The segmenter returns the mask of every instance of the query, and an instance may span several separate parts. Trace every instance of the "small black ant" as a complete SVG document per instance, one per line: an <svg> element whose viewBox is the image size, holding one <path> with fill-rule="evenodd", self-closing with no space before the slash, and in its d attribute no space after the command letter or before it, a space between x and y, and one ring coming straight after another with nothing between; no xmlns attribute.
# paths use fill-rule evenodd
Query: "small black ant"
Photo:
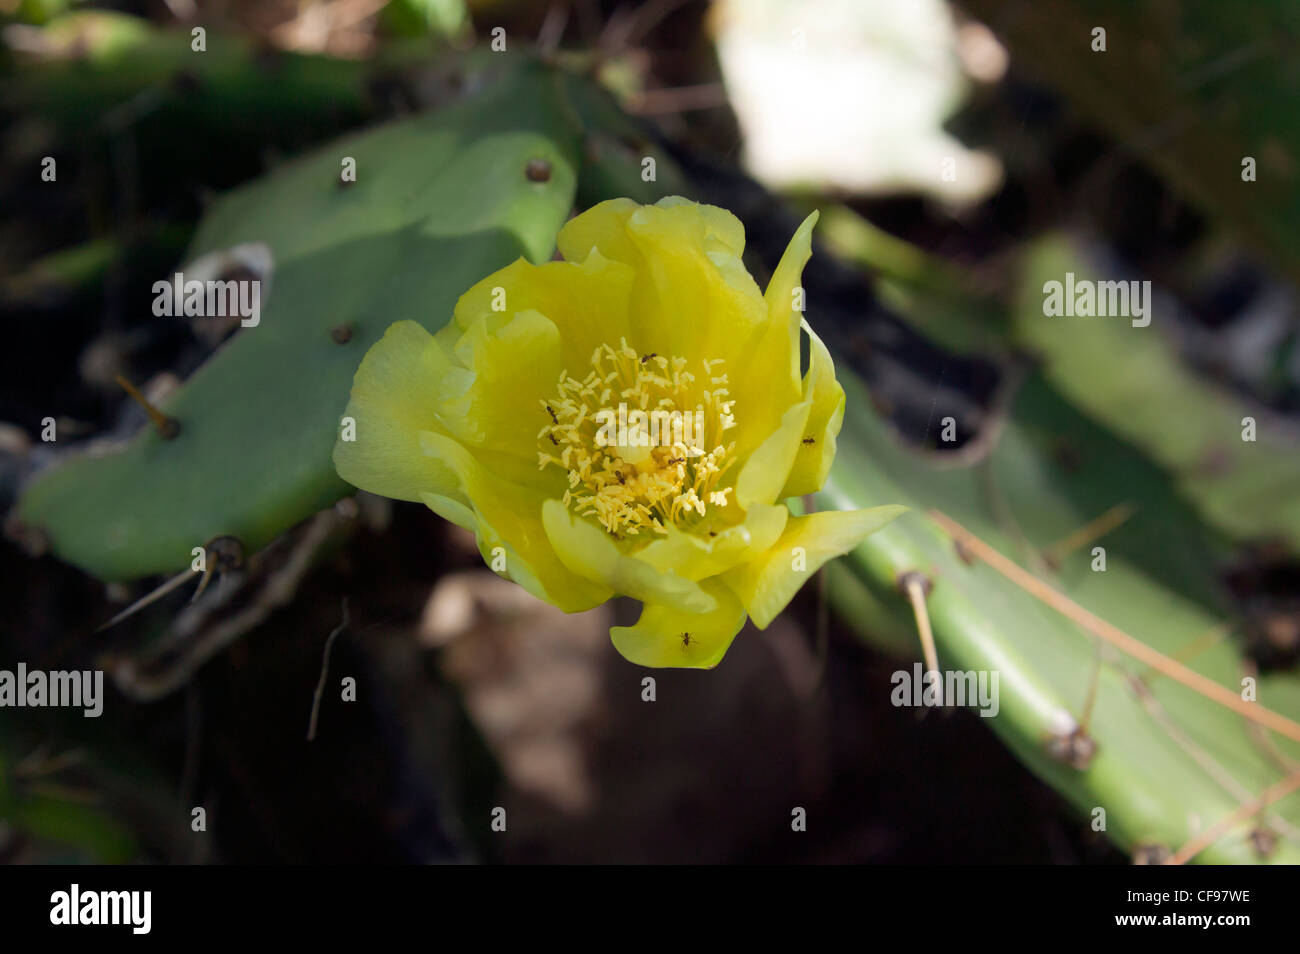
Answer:
<svg viewBox="0 0 1300 954"><path fill-rule="evenodd" d="M558 424L558 418L555 412L550 405L546 405L546 410L553 422L553 423Z"/></svg>
<svg viewBox="0 0 1300 954"><path fill-rule="evenodd" d="M690 646L692 639L690 632L683 632L680 636L684 648Z"/></svg>
<svg viewBox="0 0 1300 954"><path fill-rule="evenodd" d="M646 364L649 360L653 358L658 357L657 353L652 353L647 354L641 357L639 362L643 365Z"/></svg>
<svg viewBox="0 0 1300 954"><path fill-rule="evenodd" d="M811 445L816 443L815 438L811 437L806 437L801 441L805 445Z"/></svg>
<svg viewBox="0 0 1300 954"><path fill-rule="evenodd" d="M548 434L549 439L553 445L558 447L559 443L556 439L553 434Z"/></svg>
<svg viewBox="0 0 1300 954"><path fill-rule="evenodd" d="M616 478L620 484L626 484L626 478L625 474L621 471L616 471Z"/></svg>

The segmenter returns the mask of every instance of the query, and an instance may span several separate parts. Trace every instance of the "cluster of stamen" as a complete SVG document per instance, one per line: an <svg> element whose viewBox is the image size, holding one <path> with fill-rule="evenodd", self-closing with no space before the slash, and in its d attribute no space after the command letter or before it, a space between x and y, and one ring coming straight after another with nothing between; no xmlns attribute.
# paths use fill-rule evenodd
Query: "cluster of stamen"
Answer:
<svg viewBox="0 0 1300 954"><path fill-rule="evenodd" d="M617 348L604 343L591 355L592 370L580 380L566 371L559 376L557 396L541 403L546 420L539 433L539 469L555 466L567 473L568 484L563 503L580 515L593 516L616 540L646 532L664 534L669 523L686 529L700 526L715 508L725 507L734 488L719 485L724 478L732 479L734 443L723 443L724 432L735 426L723 359L700 360L699 375L689 369L686 358L638 353L622 338ZM611 421L620 405L643 420L652 413L659 423L691 419L648 442L644 426L618 427L618 439L611 439ZM702 421L703 427L689 428L691 421Z"/></svg>

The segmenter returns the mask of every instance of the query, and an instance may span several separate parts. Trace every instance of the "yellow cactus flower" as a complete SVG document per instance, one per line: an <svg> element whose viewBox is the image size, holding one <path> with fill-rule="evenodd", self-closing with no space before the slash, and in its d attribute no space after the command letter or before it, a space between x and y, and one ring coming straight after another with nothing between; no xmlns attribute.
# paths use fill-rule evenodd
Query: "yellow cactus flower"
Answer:
<svg viewBox="0 0 1300 954"><path fill-rule="evenodd" d="M521 259L480 281L459 299L452 322L434 336L412 321L397 321L369 351L357 371L345 416L355 420L354 440L339 440L333 458L342 479L372 493L422 503L474 534L487 563L537 596L569 612L583 611L621 593L644 603L638 623L610 631L615 648L634 664L709 668L719 661L748 617L764 629L822 563L847 551L902 510L898 507L794 516L782 501L820 489L833 459L846 401L826 348L801 317L801 272L810 255L815 212L800 226L763 294L742 263L743 225L726 210L672 197L646 207L625 198L603 202L568 222L557 237L564 260L535 265ZM809 368L800 374L800 328L809 337Z"/></svg>

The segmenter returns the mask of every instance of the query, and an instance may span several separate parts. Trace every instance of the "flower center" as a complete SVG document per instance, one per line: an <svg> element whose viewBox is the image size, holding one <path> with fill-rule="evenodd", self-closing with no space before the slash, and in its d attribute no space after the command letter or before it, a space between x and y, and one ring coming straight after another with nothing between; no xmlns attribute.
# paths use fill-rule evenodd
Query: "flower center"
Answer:
<svg viewBox="0 0 1300 954"><path fill-rule="evenodd" d="M621 338L618 349L604 343L591 355L592 370L580 380L564 370L558 382L558 397L540 403L548 419L539 433L539 470L554 465L567 473L569 487L563 501L579 515L592 516L616 539L646 531L663 534L670 523L683 528L697 526L713 508L725 508L732 486L717 487L733 463L734 442L723 444L722 433L735 426L723 359L699 361L700 376L688 369L688 359L651 354L640 355Z"/></svg>

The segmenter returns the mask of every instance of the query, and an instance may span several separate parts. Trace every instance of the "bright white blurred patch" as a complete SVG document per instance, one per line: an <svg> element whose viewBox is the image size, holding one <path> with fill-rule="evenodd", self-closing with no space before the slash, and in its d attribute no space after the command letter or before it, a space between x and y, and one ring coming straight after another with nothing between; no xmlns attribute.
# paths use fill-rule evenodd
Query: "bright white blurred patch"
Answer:
<svg viewBox="0 0 1300 954"><path fill-rule="evenodd" d="M958 28L956 36L956 50L965 71L971 78L983 83L992 83L1001 79L1009 66L1009 53L987 26L976 21L966 21Z"/></svg>
<svg viewBox="0 0 1300 954"><path fill-rule="evenodd" d="M995 156L967 149L940 127L962 103L970 84L964 66L980 80L996 79L1005 67L1005 52L988 30L960 33L945 0L719 0L714 0L712 23L726 85L745 138L745 163L754 176L772 187L811 186L860 193L920 192L950 204L965 204L988 196L1000 183L1003 169Z"/></svg>

